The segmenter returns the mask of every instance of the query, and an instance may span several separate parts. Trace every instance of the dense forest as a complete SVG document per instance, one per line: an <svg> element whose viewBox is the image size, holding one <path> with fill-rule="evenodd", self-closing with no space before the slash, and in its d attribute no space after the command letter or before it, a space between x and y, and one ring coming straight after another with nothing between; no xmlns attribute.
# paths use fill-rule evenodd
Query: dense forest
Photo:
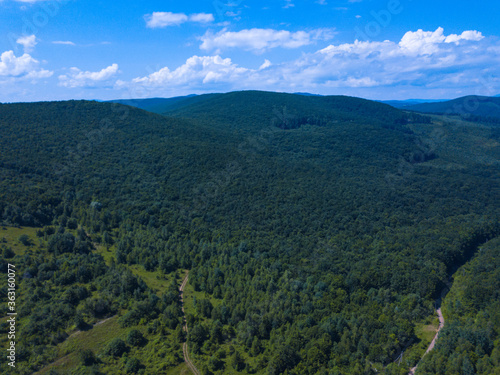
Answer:
<svg viewBox="0 0 500 375"><path fill-rule="evenodd" d="M413 104L402 108L413 111L429 113L449 114L453 114L476 117L484 117L497 120L497 122L500 118L500 97L492 97L472 95L447 101Z"/></svg>
<svg viewBox="0 0 500 375"><path fill-rule="evenodd" d="M442 303L447 324L436 350L422 359L416 374L442 373L491 374L499 370L498 259L499 213L500 151L497 124L401 111L384 104L348 97L320 97L262 92L237 92L226 94L189 97L162 106L155 101L155 113L116 103L76 101L0 105L0 220L6 234L17 228L30 228L35 235L1 239L1 272L7 273L7 263L15 264L18 271L18 344L17 373L32 374L68 354L59 351L75 330L92 332L100 321L116 322L117 335L102 340L102 351L85 349L78 363L63 370L52 368L50 373L99 374L173 374L183 361L181 345L186 339L194 362L203 374L404 374L419 361L425 349L416 328L433 317L435 302L455 274L454 284ZM177 288L186 270L189 274L188 335L181 330L183 316ZM0 343L6 346L7 323L2 319ZM6 295L2 294L2 316L6 315ZM2 361L0 371L10 373L6 363Z"/></svg>

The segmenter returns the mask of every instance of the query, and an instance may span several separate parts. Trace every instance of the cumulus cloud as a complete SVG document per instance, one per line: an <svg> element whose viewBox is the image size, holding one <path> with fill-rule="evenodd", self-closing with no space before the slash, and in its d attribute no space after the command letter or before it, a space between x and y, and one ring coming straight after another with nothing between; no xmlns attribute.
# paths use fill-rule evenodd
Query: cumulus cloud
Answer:
<svg viewBox="0 0 500 375"><path fill-rule="evenodd" d="M444 36L444 29L440 27L435 32L426 31L426 32L421 29L415 32L410 31L405 34L399 44L400 47L411 54L416 55L432 54L438 52L442 43L454 43L458 45L462 41L478 41L483 39L482 33L475 31L465 31L460 35L452 34L448 36Z"/></svg>
<svg viewBox="0 0 500 375"><path fill-rule="evenodd" d="M159 87L170 86L187 85L195 87L203 84L225 82L230 82L242 78L245 74L249 72L249 69L242 68L232 62L230 58L223 58L217 55L215 56L194 56L186 60L185 64L172 71L167 66L145 77L140 77L133 80L132 83Z"/></svg>
<svg viewBox="0 0 500 375"><path fill-rule="evenodd" d="M0 77L20 79L18 78L38 79L52 77L53 72L39 68L39 62L30 55L26 53L19 57L16 57L13 51L6 51L0 55Z"/></svg>
<svg viewBox="0 0 500 375"><path fill-rule="evenodd" d="M210 92L215 90L227 91L251 88L276 91L305 91L328 94L364 95L368 97L394 96L396 92L405 93L410 91L415 95L431 95L434 89L441 96L454 96L458 86L471 93L495 94L500 88L500 43L494 39L485 38L479 31L466 31L461 34L445 35L440 28L435 31L409 31L398 41L358 41L338 45L332 44L313 53L306 53L294 60L272 64L266 58L260 67L239 66L230 59L219 56L193 56L182 65L172 70L165 67L145 77L139 77L129 82L121 82L119 87L137 87L150 88L155 94L172 93ZM253 43L239 40L235 45L258 49L268 48L274 43L283 44L283 40L264 40ZM216 44L210 48L216 48L220 44ZM225 30L220 36L227 35Z"/></svg>
<svg viewBox="0 0 500 375"><path fill-rule="evenodd" d="M452 34L446 37L445 42L448 43L452 43L459 44L461 40L475 41L479 41L483 39L484 37L481 32L475 31L465 31L460 35Z"/></svg>
<svg viewBox="0 0 500 375"><path fill-rule="evenodd" d="M147 28L162 28L170 26L174 26L182 24L186 22L203 23L209 23L214 21L214 17L212 14L202 13L198 13L189 15L189 16L183 13L161 12L153 12L152 14L148 14L144 16Z"/></svg>
<svg viewBox="0 0 500 375"><path fill-rule="evenodd" d="M16 42L17 43L23 46L24 50L25 54L26 53L32 52L37 43L36 36L34 35L30 35L28 36L23 36L17 39Z"/></svg>
<svg viewBox="0 0 500 375"><path fill-rule="evenodd" d="M278 47L290 49L297 48L311 44L316 40L324 40L331 39L334 34L333 29L317 29L310 31L302 31L292 32L285 30L264 29L255 28L251 29L246 29L235 32L228 31L224 29L217 33L213 33L208 31L200 38L202 42L199 49L206 50L221 50L231 48L240 48L249 51L259 52Z"/></svg>
<svg viewBox="0 0 500 375"><path fill-rule="evenodd" d="M70 68L70 72L67 74L61 75L57 78L59 78L59 85L70 88L83 87L112 86L112 80L118 72L119 68L117 64L113 64L97 72L83 71L75 67Z"/></svg>

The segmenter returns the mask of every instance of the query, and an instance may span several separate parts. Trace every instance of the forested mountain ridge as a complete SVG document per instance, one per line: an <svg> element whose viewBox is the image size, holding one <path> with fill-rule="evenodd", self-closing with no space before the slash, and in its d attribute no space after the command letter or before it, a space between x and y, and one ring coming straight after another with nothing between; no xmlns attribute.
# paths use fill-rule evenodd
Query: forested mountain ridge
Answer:
<svg viewBox="0 0 500 375"><path fill-rule="evenodd" d="M500 119L500 98L483 96L472 95L451 100L434 103L425 103L410 105L403 108L405 109L420 112L428 113L449 114L456 114L471 118L474 120L478 117L483 117L496 119Z"/></svg>
<svg viewBox="0 0 500 375"><path fill-rule="evenodd" d="M498 135L492 127L406 113L379 103L345 97L316 97L256 92L241 92L213 96L173 110L163 116L117 104L80 101L0 105L0 211L4 225L43 226L42 237L48 242L39 249L49 259L36 266L28 256L15 255L19 268L30 268L32 278L22 279L21 290L42 292L51 282L63 293L79 283L91 283L109 304L108 312L123 314L122 325L156 326L147 332L148 344L177 333L181 319L177 302L168 292L157 302L141 281L129 281L131 292L111 292L102 282L134 265L167 276L181 269L190 269L190 286L201 296L188 318L191 355L204 373L363 374L385 369L386 373L402 374L405 370L393 362L403 350L411 353L417 340L413 326L432 313L433 303L451 272L470 258L479 244L498 235L499 152ZM19 364L28 371L44 363L56 342L29 343L39 318L27 309L20 325L25 353ZM93 240L109 247L115 262L107 265L95 254L85 233L77 233L78 247L64 234L77 222L86 228ZM101 267L87 276L61 282L63 260L87 266L91 255ZM72 301L73 310L62 305L67 323L79 314L88 321L94 318L88 294ZM406 369L413 366L421 354L416 348L405 360ZM29 302L33 308L53 302L49 296ZM50 333L70 328L61 321L59 325L44 327ZM160 357L152 357L142 370L161 362ZM143 323L138 316L149 309L152 313ZM495 342L498 327L489 332L488 340ZM103 356L99 369L113 361ZM140 313L134 307L135 301L142 301ZM124 371L125 361L114 373Z"/></svg>
<svg viewBox="0 0 500 375"><path fill-rule="evenodd" d="M184 100L197 96L195 95L187 95L189 96L184 96L168 98L159 98L137 99L117 99L108 102L120 104L128 105L155 113L163 113L168 109L172 107L178 107Z"/></svg>

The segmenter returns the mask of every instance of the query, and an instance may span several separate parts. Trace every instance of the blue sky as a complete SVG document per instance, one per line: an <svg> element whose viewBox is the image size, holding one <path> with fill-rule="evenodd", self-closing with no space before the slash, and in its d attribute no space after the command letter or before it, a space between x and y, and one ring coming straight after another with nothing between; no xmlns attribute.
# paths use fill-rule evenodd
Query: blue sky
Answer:
<svg viewBox="0 0 500 375"><path fill-rule="evenodd" d="M78 99L103 99L160 97L254 89L261 90L359 96L372 99L453 98L469 94L500 95L500 24L496 18L500 11L500 2L493 0L471 2L442 0L295 0L252 1L246 0L162 1L0 0L0 102Z"/></svg>

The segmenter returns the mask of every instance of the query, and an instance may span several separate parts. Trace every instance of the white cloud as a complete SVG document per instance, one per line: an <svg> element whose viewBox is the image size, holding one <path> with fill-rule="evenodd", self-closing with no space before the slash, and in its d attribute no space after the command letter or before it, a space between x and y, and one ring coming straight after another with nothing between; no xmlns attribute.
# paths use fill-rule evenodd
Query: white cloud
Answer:
<svg viewBox="0 0 500 375"><path fill-rule="evenodd" d="M170 26L174 26L182 24L186 22L205 23L209 23L214 21L214 17L212 14L202 13L198 13L189 15L189 16L183 13L161 12L153 12L152 14L148 14L144 16L146 22L146 26L150 28L162 28Z"/></svg>
<svg viewBox="0 0 500 375"><path fill-rule="evenodd" d="M236 32L227 31L226 28L215 34L208 31L200 38L202 42L199 49L206 50L219 50L230 48L240 48L249 51L259 52L278 47L291 49L300 47L311 44L316 40L324 40L331 39L335 33L330 29L318 29L310 31L302 31L292 32L285 30L263 29L253 28L255 29L246 29Z"/></svg>
<svg viewBox="0 0 500 375"><path fill-rule="evenodd" d="M148 76L134 79L131 83L148 86L159 87L185 85L196 87L208 83L231 82L241 77L250 70L239 67L228 58L224 59L218 56L194 56L186 60L185 64L172 71L167 66Z"/></svg>
<svg viewBox="0 0 500 375"><path fill-rule="evenodd" d="M52 44L64 45L68 45L75 46L76 44L74 42L70 41L53 41Z"/></svg>
<svg viewBox="0 0 500 375"><path fill-rule="evenodd" d="M196 13L198 14L193 14L189 16L189 20L193 22L205 23L209 23L214 21L214 17L212 14L202 13Z"/></svg>
<svg viewBox="0 0 500 375"><path fill-rule="evenodd" d="M0 77L11 78L15 78L17 79L22 78L37 79L52 77L53 72L39 68L39 62L31 56L26 53L19 57L16 57L13 51L6 51L0 55Z"/></svg>
<svg viewBox="0 0 500 375"><path fill-rule="evenodd" d="M113 64L97 72L83 71L75 67L70 68L69 74L61 75L59 77L59 84L62 86L71 88L80 87L86 87L107 86L112 85L112 80L118 72L119 68L117 64Z"/></svg>
<svg viewBox="0 0 500 375"><path fill-rule="evenodd" d="M465 31L460 35L452 34L448 36L444 36L444 29L440 27L435 31L431 32L429 31L425 32L421 29L415 32L410 31L405 34L399 44L399 46L410 54L417 55L430 55L439 51L442 43L454 43L458 45L461 41L479 41L484 38L481 32L475 31Z"/></svg>
<svg viewBox="0 0 500 375"><path fill-rule="evenodd" d="M453 97L460 90L471 93L490 95L500 91L500 42L492 38L485 38L477 31L467 31L457 36L445 34L439 29L435 31L413 31L406 33L400 41L366 42L362 41L328 46L313 53L306 53L294 60L278 63L267 60L258 68L239 66L230 59L219 56L193 56L180 66L171 70L165 67L145 77L139 77L129 82L120 82L117 89L143 88L151 95L182 94L249 89L256 89L276 91L304 91L328 94L344 94L377 98L386 97L444 96ZM278 39L264 38L264 42L249 42L246 38L240 39L230 37L236 46L258 49L263 49L275 44L280 45L291 38ZM225 45L221 42L210 47L215 48ZM226 30L216 36L227 35Z"/></svg>
<svg viewBox="0 0 500 375"><path fill-rule="evenodd" d="M484 37L481 32L475 31L465 31L460 35L452 34L446 37L445 42L448 43L452 43L459 44L461 40L475 41L479 41L483 39Z"/></svg>
<svg viewBox="0 0 500 375"><path fill-rule="evenodd" d="M17 43L23 46L25 54L26 53L28 53L32 51L36 45L37 44L36 37L35 35L30 35L28 36L24 36L17 39L16 42Z"/></svg>
<svg viewBox="0 0 500 375"><path fill-rule="evenodd" d="M271 65L272 67L272 63L268 60L266 58L264 62L259 68L259 70L262 70L270 67Z"/></svg>

